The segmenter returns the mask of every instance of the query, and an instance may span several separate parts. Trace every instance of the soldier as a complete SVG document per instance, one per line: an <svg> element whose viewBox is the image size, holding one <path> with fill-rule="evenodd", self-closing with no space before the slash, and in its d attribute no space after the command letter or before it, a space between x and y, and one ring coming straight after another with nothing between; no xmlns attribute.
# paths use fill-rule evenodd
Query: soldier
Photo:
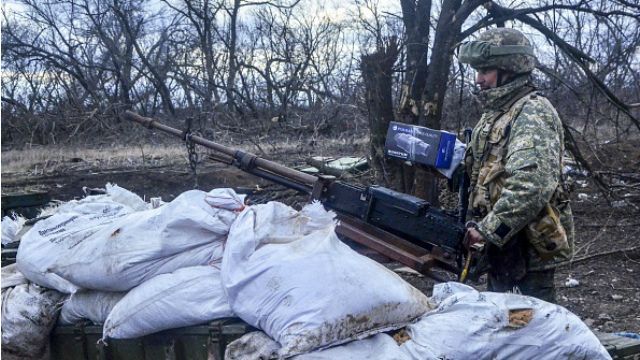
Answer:
<svg viewBox="0 0 640 360"><path fill-rule="evenodd" d="M564 135L561 120L551 103L537 92L531 81L531 73L538 61L528 39L518 30L497 27L482 33L477 40L461 44L459 56L461 62L470 64L477 72L476 83L480 86L479 97L483 107L483 115L474 129L465 157L465 166L471 180L469 209L474 221L467 231L465 246L469 247L476 243L483 243L490 266L488 277L488 290L500 292L509 291L517 287L522 294L530 295L555 303L554 272L553 264L557 261L570 258L573 248L573 220L562 177L562 161L564 150Z"/></svg>

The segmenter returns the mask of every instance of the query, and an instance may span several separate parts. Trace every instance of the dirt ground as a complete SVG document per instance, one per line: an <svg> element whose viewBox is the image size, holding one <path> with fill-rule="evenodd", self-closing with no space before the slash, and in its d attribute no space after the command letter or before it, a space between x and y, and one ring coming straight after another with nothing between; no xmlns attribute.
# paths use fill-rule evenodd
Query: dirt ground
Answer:
<svg viewBox="0 0 640 360"><path fill-rule="evenodd" d="M625 149L617 145L604 150L601 155L615 176L606 175L615 184L613 206L595 186L592 178L576 176L576 187L572 194L572 205L575 217L577 240L574 260L557 269L555 282L558 290L558 303L577 314L594 330L613 332L623 331L640 332L640 248L637 234L640 230L640 156L637 144L629 144ZM194 188L194 177L186 164L140 168L96 169L90 166L69 166L43 176L30 176L15 174L2 174L2 195L29 190L44 190L49 192L53 199L66 201L83 196L82 187L101 188L108 182L117 184L134 192L147 199L160 196L167 202L184 191ZM227 166L207 161L198 167L197 188L208 190L218 187L232 187L241 192L250 194L250 199L258 203L274 200L282 201L297 206L305 201L303 197ZM403 274L404 278L428 294L434 283L431 279L413 274ZM622 159L620 154L631 154L630 158ZM633 169L621 164L633 164ZM480 288L484 286L482 282L476 285Z"/></svg>

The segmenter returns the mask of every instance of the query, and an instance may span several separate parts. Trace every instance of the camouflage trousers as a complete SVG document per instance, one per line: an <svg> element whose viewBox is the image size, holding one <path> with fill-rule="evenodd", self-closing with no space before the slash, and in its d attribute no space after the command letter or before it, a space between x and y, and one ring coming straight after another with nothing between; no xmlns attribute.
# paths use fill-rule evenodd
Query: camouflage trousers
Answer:
<svg viewBox="0 0 640 360"><path fill-rule="evenodd" d="M494 245L489 244L487 251L488 260L490 267L488 274L488 291L503 292L512 291L516 286L522 294L535 297L548 302L555 303L555 294L554 281L555 269L543 270L530 270L532 253L528 241L523 231L517 234L501 248Z"/></svg>

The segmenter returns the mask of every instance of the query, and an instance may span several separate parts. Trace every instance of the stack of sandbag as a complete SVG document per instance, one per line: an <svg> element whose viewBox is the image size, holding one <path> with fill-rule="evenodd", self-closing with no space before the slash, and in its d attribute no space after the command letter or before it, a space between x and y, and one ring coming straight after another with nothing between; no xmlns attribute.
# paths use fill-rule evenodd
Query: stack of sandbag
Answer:
<svg viewBox="0 0 640 360"><path fill-rule="evenodd" d="M428 313L417 322L408 326L407 331L411 339L400 347L412 359L605 359L611 358L597 338L579 318L564 308L532 297L507 293L479 292L468 286L457 283L436 284L431 300L438 306Z"/></svg>
<svg viewBox="0 0 640 360"><path fill-rule="evenodd" d="M81 288L105 291L126 291L157 275L172 272L181 268L206 264L220 260L223 250L223 244L230 226L243 206L243 199L230 189L215 189L208 193L197 190L187 191L169 203L155 209L135 210L143 207L136 205L136 209L119 201L132 202L130 197L102 195L64 204L50 217L40 221L22 237L17 257L18 267L30 280L38 284L67 293L73 293Z"/></svg>
<svg viewBox="0 0 640 360"><path fill-rule="evenodd" d="M135 338L163 330L200 324L217 319L235 316L231 310L220 280L220 270L214 266L205 265L179 269L172 273L158 275L127 292L110 292L86 290L73 293L62 307L58 322L62 325L71 325L83 320L89 320L96 324L103 324L103 340Z"/></svg>
<svg viewBox="0 0 640 360"><path fill-rule="evenodd" d="M22 236L16 265L24 274L17 270L8 277L3 267L3 286L10 284L14 286L29 280L48 288L72 295L57 307L62 307L59 323L69 325L85 319L104 326L104 338L133 338L166 329L194 325L233 315L221 283L219 267L227 234L232 223L244 206L244 196L238 195L231 189L214 189L208 193L195 190L185 192L172 201L155 208L127 190L108 184L107 193L65 203L44 211L47 216ZM32 336L23 336L36 344L40 342ZM20 289L16 287L11 290L18 294ZM43 312L45 303L40 302L40 307ZM6 308L11 302L2 303Z"/></svg>
<svg viewBox="0 0 640 360"><path fill-rule="evenodd" d="M430 302L436 307L392 337L384 333L338 346L297 355L292 359L301 360L364 359L397 360L449 359L454 360L477 359L584 359L612 359L596 337L579 318L564 308L532 297L507 293L479 292L468 286L458 283L450 282L436 285ZM229 344L226 349L225 360L271 359L282 358L281 345L262 331L249 333Z"/></svg>
<svg viewBox="0 0 640 360"><path fill-rule="evenodd" d="M308 205L299 212L281 203L271 202L267 204L251 206L243 211L231 227L222 261L222 281L228 295L231 308L244 321L262 330L279 344L276 356L287 357L333 346L382 332L402 327L429 310L427 297L390 270L368 258L360 255L341 242L335 234L334 214L325 210L319 202Z"/></svg>
<svg viewBox="0 0 640 360"><path fill-rule="evenodd" d="M14 264L2 268L2 281L1 346L3 359L48 359L48 342L49 334L56 321L60 301L64 298L64 294L28 282L24 276L17 269Z"/></svg>

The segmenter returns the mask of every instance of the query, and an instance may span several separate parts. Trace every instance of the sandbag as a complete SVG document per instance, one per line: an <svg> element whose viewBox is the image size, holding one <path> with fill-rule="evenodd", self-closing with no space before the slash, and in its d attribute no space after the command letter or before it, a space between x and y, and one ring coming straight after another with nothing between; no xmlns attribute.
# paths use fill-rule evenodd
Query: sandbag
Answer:
<svg viewBox="0 0 640 360"><path fill-rule="evenodd" d="M242 208L244 199L230 189L215 189L208 193L197 190L187 191L169 203L158 208L135 212L129 207L111 200L99 198L99 202L85 202L55 215L38 223L24 237L18 253L18 266L30 280L69 293L75 292L79 288L107 291L126 291L159 274L172 272L177 269L219 261L223 251L222 246L231 224L236 216L236 212L214 206L217 198L231 199Z"/></svg>
<svg viewBox="0 0 640 360"><path fill-rule="evenodd" d="M326 349L298 355L290 359L296 360L345 360L349 359L356 360L364 359L377 360L410 360L392 337L384 333L380 333L366 339L353 341L342 345ZM227 360L265 360L277 358L278 351L280 347L278 343L270 338L263 331L257 331L246 334L227 345L224 358Z"/></svg>
<svg viewBox="0 0 640 360"><path fill-rule="evenodd" d="M262 331L254 331L244 335L228 344L225 349L224 360L267 360L275 358L280 347L278 343Z"/></svg>
<svg viewBox="0 0 640 360"><path fill-rule="evenodd" d="M140 211L148 209L152 206L146 202L136 194L128 190L113 184L107 183L105 187L105 194L91 195L80 199L64 202L54 201L47 206L39 213L38 217L48 217L56 214L71 213L92 214L97 215L91 207L85 207L85 204L110 202L124 206L128 212Z"/></svg>
<svg viewBox="0 0 640 360"><path fill-rule="evenodd" d="M62 299L64 295L54 290L43 288L30 283L18 285L14 287L7 287L2 289L2 320L1 324L2 340L2 358L40 359L46 357L50 332L58 316L58 304Z"/></svg>
<svg viewBox="0 0 640 360"><path fill-rule="evenodd" d="M401 327L429 310L427 297L390 270L370 259L360 255L339 240L334 232L334 214L324 210L320 203L309 204L299 212L281 203L271 202L249 207L242 212L231 228L222 261L222 278L232 310L246 322L264 331L281 345L278 356L290 356L335 345L381 332Z"/></svg>
<svg viewBox="0 0 640 360"><path fill-rule="evenodd" d="M150 204L145 202L141 197L134 193L128 190L111 183L107 183L105 187L106 192L109 197L114 201L120 203L129 207L135 211L140 211L152 208Z"/></svg>
<svg viewBox="0 0 640 360"><path fill-rule="evenodd" d="M24 275L18 270L17 265L14 263L9 265L1 267L1 287L2 289L28 283L28 281Z"/></svg>
<svg viewBox="0 0 640 360"><path fill-rule="evenodd" d="M611 359L607 352L595 336L579 318L564 308L532 297L507 293L479 292L468 286L457 283L445 283L435 285L433 300L439 303L437 308L427 314L417 322L406 327L411 339L400 347L407 355L415 359L528 359Z"/></svg>
<svg viewBox="0 0 640 360"><path fill-rule="evenodd" d="M20 240L18 234L23 227L26 219L20 216L3 216L1 223L1 241L2 245L6 245Z"/></svg>
<svg viewBox="0 0 640 360"><path fill-rule="evenodd" d="M104 339L110 338L121 339L137 337L167 329L195 325L221 318L233 316L225 293L220 280L220 270L212 266L196 266L177 270L170 274L159 275L145 282L127 293L114 307L104 323L103 332Z"/></svg>
<svg viewBox="0 0 640 360"><path fill-rule="evenodd" d="M70 293L77 291L79 287L63 277L51 272L51 268L64 259L68 259L76 247L86 241L91 242L96 239L95 235L131 213L133 209L112 200L107 195L89 196L79 201L71 201L58 207L45 210L51 216L36 223L22 238L18 250L16 261L19 270L31 281L42 286L55 289L61 292Z"/></svg>
<svg viewBox="0 0 640 360"><path fill-rule="evenodd" d="M96 324L103 324L111 311L118 302L127 294L123 292L113 292L93 291L90 290L86 291L79 291L71 295L69 299L64 302L57 322L62 325L71 325L84 320L88 320Z"/></svg>

